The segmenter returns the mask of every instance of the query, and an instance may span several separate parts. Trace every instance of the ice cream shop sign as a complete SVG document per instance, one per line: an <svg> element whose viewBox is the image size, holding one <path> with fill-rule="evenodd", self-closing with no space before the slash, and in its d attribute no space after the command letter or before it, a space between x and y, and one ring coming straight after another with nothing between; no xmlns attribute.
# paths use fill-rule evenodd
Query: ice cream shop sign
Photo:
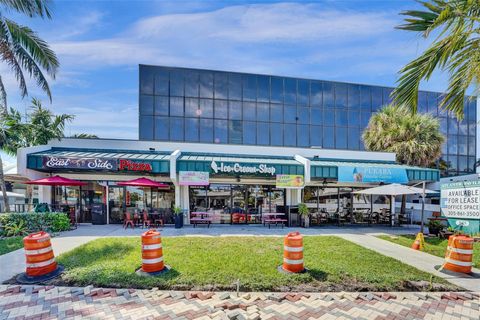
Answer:
<svg viewBox="0 0 480 320"><path fill-rule="evenodd" d="M79 170L117 171L124 171L147 172L151 172L153 169L151 164L147 162L134 161L127 159L92 158L80 158L58 157L51 156L43 158L43 167L46 169L56 169Z"/></svg>

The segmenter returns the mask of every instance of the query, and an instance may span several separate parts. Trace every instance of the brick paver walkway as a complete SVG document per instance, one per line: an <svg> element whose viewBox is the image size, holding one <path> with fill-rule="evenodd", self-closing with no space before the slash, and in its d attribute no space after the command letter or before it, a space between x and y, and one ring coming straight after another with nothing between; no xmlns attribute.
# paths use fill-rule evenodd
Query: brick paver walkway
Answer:
<svg viewBox="0 0 480 320"><path fill-rule="evenodd" d="M480 316L480 292L418 293L395 292L391 293L240 293L238 297L236 293L220 292L187 292L151 290L82 288L73 287L17 286L0 285L0 319L55 319L59 318L124 319L471 319L478 320Z"/></svg>

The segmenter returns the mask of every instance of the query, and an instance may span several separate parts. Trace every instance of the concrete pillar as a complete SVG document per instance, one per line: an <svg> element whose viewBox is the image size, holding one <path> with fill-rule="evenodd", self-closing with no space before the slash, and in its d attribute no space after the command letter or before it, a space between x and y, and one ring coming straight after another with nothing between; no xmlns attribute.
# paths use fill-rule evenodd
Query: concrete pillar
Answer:
<svg viewBox="0 0 480 320"><path fill-rule="evenodd" d="M302 202L301 201L302 189L286 189L286 199L287 205L297 205Z"/></svg>
<svg viewBox="0 0 480 320"><path fill-rule="evenodd" d="M52 189L52 187L50 186L44 186L40 185L39 187L38 185L38 197L39 203L43 203L52 204L53 200L51 195Z"/></svg>

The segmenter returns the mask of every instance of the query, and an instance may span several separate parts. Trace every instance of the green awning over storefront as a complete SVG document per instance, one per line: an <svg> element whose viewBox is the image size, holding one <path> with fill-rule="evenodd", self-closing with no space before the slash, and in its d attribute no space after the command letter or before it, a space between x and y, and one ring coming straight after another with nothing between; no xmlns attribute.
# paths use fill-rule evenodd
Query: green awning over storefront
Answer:
<svg viewBox="0 0 480 320"><path fill-rule="evenodd" d="M42 171L73 171L77 172L84 171L95 171L115 173L122 172L129 172L163 174L168 174L170 170L170 153L154 152L139 152L127 150L103 150L71 149L53 148L49 150L30 154L27 157L27 168Z"/></svg>
<svg viewBox="0 0 480 320"><path fill-rule="evenodd" d="M177 159L177 171L199 171L208 172L212 175L233 175L273 177L278 174L304 175L304 166L292 157L250 157L242 155L205 154L191 153L184 153Z"/></svg>
<svg viewBox="0 0 480 320"><path fill-rule="evenodd" d="M319 179L325 179L342 180L345 171L352 170L352 179L354 175L365 178L366 176L365 172L372 172L377 175L379 180L387 183L397 182L398 183L402 183L418 181L439 181L440 177L440 170L410 166L409 166L388 162L355 162L339 161L317 160L311 160L311 176L312 180ZM363 182L368 182L364 180ZM351 182L355 181L347 181Z"/></svg>

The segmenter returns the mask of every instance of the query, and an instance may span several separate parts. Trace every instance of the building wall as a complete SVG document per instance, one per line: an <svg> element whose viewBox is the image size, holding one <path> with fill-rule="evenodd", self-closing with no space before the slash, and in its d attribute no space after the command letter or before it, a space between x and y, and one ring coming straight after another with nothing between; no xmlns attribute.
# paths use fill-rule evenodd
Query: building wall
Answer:
<svg viewBox="0 0 480 320"><path fill-rule="evenodd" d="M389 96L393 88L366 85L263 75L192 69L140 65L139 125L139 140L176 141L247 145L260 145L298 147L315 147L331 149L365 150L360 136L372 115L390 101ZM443 133L447 138L442 159L449 168L444 174L453 175L474 172L477 145L476 132L477 111L476 100L465 101L466 120L460 122L438 109L440 93L421 91L419 95L419 111L432 113L440 118Z"/></svg>

